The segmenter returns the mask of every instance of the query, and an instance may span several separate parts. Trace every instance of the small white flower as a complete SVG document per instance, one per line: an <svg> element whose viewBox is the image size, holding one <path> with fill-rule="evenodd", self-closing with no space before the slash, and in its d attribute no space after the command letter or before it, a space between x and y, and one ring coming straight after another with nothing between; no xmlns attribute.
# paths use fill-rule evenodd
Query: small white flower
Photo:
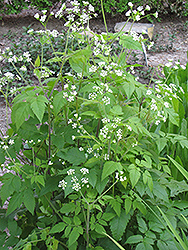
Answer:
<svg viewBox="0 0 188 250"><path fill-rule="evenodd" d="M126 125L127 129L131 131L132 131L132 129L130 125Z"/></svg>
<svg viewBox="0 0 188 250"><path fill-rule="evenodd" d="M152 91L151 90L147 90L146 95L151 95L152 93Z"/></svg>
<svg viewBox="0 0 188 250"><path fill-rule="evenodd" d="M49 161L48 164L49 165L53 165L53 162Z"/></svg>
<svg viewBox="0 0 188 250"><path fill-rule="evenodd" d="M82 183L87 184L88 182L88 178L85 177L84 176L81 180Z"/></svg>
<svg viewBox="0 0 188 250"><path fill-rule="evenodd" d="M160 120L158 120L154 123L157 125L161 124L160 123Z"/></svg>
<svg viewBox="0 0 188 250"><path fill-rule="evenodd" d="M164 106L167 108L169 108L169 103L168 102L164 102Z"/></svg>
<svg viewBox="0 0 188 250"><path fill-rule="evenodd" d="M89 11L94 12L95 11L93 6L90 4L89 3L89 8L88 6Z"/></svg>
<svg viewBox="0 0 188 250"><path fill-rule="evenodd" d="M80 184L78 183L74 183L72 189L78 192L81 188Z"/></svg>
<svg viewBox="0 0 188 250"><path fill-rule="evenodd" d="M143 10L143 6L139 6L137 9L138 11L142 11Z"/></svg>
<svg viewBox="0 0 188 250"><path fill-rule="evenodd" d="M136 17L136 21L139 21L140 19L140 15L137 15Z"/></svg>
<svg viewBox="0 0 188 250"><path fill-rule="evenodd" d="M58 187L62 188L64 190L67 184L68 183L64 180L61 180L59 183Z"/></svg>
<svg viewBox="0 0 188 250"><path fill-rule="evenodd" d="M152 14L156 17L154 18L158 18L158 12L156 10L156 13Z"/></svg>
<svg viewBox="0 0 188 250"><path fill-rule="evenodd" d="M8 147L9 146L5 145L2 147L4 150L8 149Z"/></svg>
<svg viewBox="0 0 188 250"><path fill-rule="evenodd" d="M132 15L131 14L131 10L130 10L128 11L127 11L125 15L128 16Z"/></svg>
<svg viewBox="0 0 188 250"><path fill-rule="evenodd" d="M34 16L34 18L39 19L39 17L40 17L38 13L37 12Z"/></svg>
<svg viewBox="0 0 188 250"><path fill-rule="evenodd" d="M72 140L75 140L76 137L74 136L72 136Z"/></svg>
<svg viewBox="0 0 188 250"><path fill-rule="evenodd" d="M84 151L83 147L79 147L79 151Z"/></svg>
<svg viewBox="0 0 188 250"><path fill-rule="evenodd" d="M126 175L125 177L121 176L120 177L120 181L122 182L126 180Z"/></svg>
<svg viewBox="0 0 188 250"><path fill-rule="evenodd" d="M75 174L75 169L71 169L67 171L68 176L69 175L71 175Z"/></svg>
<svg viewBox="0 0 188 250"><path fill-rule="evenodd" d="M47 16L46 15L42 15L44 16L41 16L40 20L41 22L45 22Z"/></svg>
<svg viewBox="0 0 188 250"><path fill-rule="evenodd" d="M146 5L145 10L151 11L149 10L151 9L150 6Z"/></svg>
<svg viewBox="0 0 188 250"><path fill-rule="evenodd" d="M83 175L88 174L89 174L89 170L86 168L81 168L80 171Z"/></svg>
<svg viewBox="0 0 188 250"><path fill-rule="evenodd" d="M181 67L184 71L186 68L186 66L182 65L181 66Z"/></svg>
<svg viewBox="0 0 188 250"><path fill-rule="evenodd" d="M87 151L90 155L93 151L93 149L92 148L88 148Z"/></svg>
<svg viewBox="0 0 188 250"><path fill-rule="evenodd" d="M129 7L133 7L133 6L132 2L129 2L128 5Z"/></svg>
<svg viewBox="0 0 188 250"><path fill-rule="evenodd" d="M119 172L114 173L116 174L115 177L118 181L119 179Z"/></svg>
<svg viewBox="0 0 188 250"><path fill-rule="evenodd" d="M13 145L14 144L14 140L12 139L10 139L8 143L11 145Z"/></svg>
<svg viewBox="0 0 188 250"><path fill-rule="evenodd" d="M22 71L26 72L27 71L27 67L24 65L19 69Z"/></svg>
<svg viewBox="0 0 188 250"><path fill-rule="evenodd" d="M164 65L167 67L171 67L173 65L171 64L173 63L169 62Z"/></svg>

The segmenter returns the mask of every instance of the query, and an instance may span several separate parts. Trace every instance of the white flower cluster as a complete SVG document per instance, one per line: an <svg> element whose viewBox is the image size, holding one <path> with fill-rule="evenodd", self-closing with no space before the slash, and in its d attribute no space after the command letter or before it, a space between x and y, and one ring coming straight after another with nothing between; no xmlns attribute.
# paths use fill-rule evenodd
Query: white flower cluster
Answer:
<svg viewBox="0 0 188 250"><path fill-rule="evenodd" d="M116 179L121 181L122 182L126 180L127 179L123 171L119 171L121 172L116 172L116 176L115 177Z"/></svg>
<svg viewBox="0 0 188 250"><path fill-rule="evenodd" d="M13 139L9 139L8 141L9 136L4 136L1 141L0 144L0 148L4 149L6 151L9 147L10 146L14 144L14 140Z"/></svg>
<svg viewBox="0 0 188 250"><path fill-rule="evenodd" d="M133 10L133 3L131 2L129 2L128 5L130 8L131 9L127 11L125 15L131 19L135 20L133 21L138 21L145 15L145 11L150 11L150 6L146 5L145 9L143 6L136 7L138 8ZM158 16L158 12L155 13L151 15L153 15L157 18Z"/></svg>
<svg viewBox="0 0 188 250"><path fill-rule="evenodd" d="M68 185L71 185L73 190L77 191L78 192L81 188L85 186L86 183L88 188L89 187L88 182L88 177L85 176L89 174L89 170L86 168L81 168L80 171L83 176L80 180L80 182L75 173L76 172L75 169L70 169L67 171L67 175L70 176L71 176L71 183ZM64 191L67 185L67 181L63 180L62 179L59 183L58 187L62 188Z"/></svg>
<svg viewBox="0 0 188 250"><path fill-rule="evenodd" d="M121 126L121 118L117 117L115 117L112 121L108 118L104 118L102 119L102 123L105 124L100 130L100 135L99 133L101 140L109 139L111 138L110 134L114 133L114 135L118 141L122 139L123 133L122 129L121 129L117 127ZM116 143L116 140L114 140L113 143Z"/></svg>
<svg viewBox="0 0 188 250"><path fill-rule="evenodd" d="M150 109L155 112L156 121L155 122L156 125L159 125L161 121L166 122L168 110L169 109L172 107L171 102L172 98L179 98L178 95L182 93L184 94L184 91L181 86L177 86L177 85L171 83L168 85L165 83L161 83L163 82L159 80L154 83L156 84L154 89L149 89L145 92L149 99L150 98L151 103L150 105Z"/></svg>
<svg viewBox="0 0 188 250"><path fill-rule="evenodd" d="M110 103L110 98L105 94L108 93L112 93L112 90L110 89L108 84L106 83L100 82L96 83L99 84L92 87L93 91L88 94L88 99L90 100L94 100L103 101L101 102L105 104L103 105L109 105Z"/></svg>
<svg viewBox="0 0 188 250"><path fill-rule="evenodd" d="M74 84L70 85L69 84L65 84L64 86L63 97L69 102L74 102L75 100L75 96L77 95L76 86ZM69 74L68 72L67 75Z"/></svg>

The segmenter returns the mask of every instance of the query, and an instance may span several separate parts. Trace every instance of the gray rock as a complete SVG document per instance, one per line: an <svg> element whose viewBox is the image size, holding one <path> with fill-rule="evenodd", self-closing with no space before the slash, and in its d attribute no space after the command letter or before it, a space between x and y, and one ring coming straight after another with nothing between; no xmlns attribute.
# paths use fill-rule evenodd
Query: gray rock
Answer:
<svg viewBox="0 0 188 250"><path fill-rule="evenodd" d="M148 23L133 23L133 24L130 22L122 22L120 23L116 23L115 27L114 28L115 32L119 32L122 29L125 33L130 31L130 28L133 32L134 31L138 33L143 33L143 32L149 36L150 40L152 39L153 35L154 28L154 24Z"/></svg>

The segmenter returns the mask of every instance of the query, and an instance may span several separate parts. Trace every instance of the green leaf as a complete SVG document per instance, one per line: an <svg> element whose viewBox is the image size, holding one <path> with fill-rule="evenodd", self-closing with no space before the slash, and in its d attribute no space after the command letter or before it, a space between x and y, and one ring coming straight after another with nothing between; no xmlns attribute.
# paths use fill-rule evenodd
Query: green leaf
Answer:
<svg viewBox="0 0 188 250"><path fill-rule="evenodd" d="M131 236L127 239L126 244L135 244L143 241L143 236L141 235L133 235Z"/></svg>
<svg viewBox="0 0 188 250"><path fill-rule="evenodd" d="M148 229L146 223L141 217L137 216L137 220L139 227L139 231L144 234L146 233Z"/></svg>
<svg viewBox="0 0 188 250"><path fill-rule="evenodd" d="M32 249L32 245L29 241L24 247L23 250L31 250Z"/></svg>
<svg viewBox="0 0 188 250"><path fill-rule="evenodd" d="M175 166L182 174L186 179L188 182L188 173L182 166L169 156L168 157L172 162Z"/></svg>
<svg viewBox="0 0 188 250"><path fill-rule="evenodd" d="M52 227L52 228L49 233L49 234L53 234L59 232L61 232L65 229L66 225L64 222L59 222L59 223Z"/></svg>
<svg viewBox="0 0 188 250"><path fill-rule="evenodd" d="M135 250L153 250L153 248L150 244L144 243L139 243L136 248Z"/></svg>
<svg viewBox="0 0 188 250"><path fill-rule="evenodd" d="M167 202L169 201L168 199L168 195L166 189L166 187L162 185L161 185L156 181L155 180L153 187L153 192L156 197L157 195L157 198L161 199Z"/></svg>
<svg viewBox="0 0 188 250"><path fill-rule="evenodd" d="M7 173L9 174L4 175L4 178L7 178L3 180L3 184L4 183L0 190L0 194L2 202L3 205L4 203L7 199L7 198L11 196L15 190L15 189L12 184L12 179L13 181L14 175L11 173Z"/></svg>
<svg viewBox="0 0 188 250"><path fill-rule="evenodd" d="M97 223L95 227L95 231L100 234L102 234L106 233L106 232L103 226Z"/></svg>
<svg viewBox="0 0 188 250"><path fill-rule="evenodd" d="M68 204L64 204L60 210L61 213L69 213L75 211L76 206L75 205L74 203L66 203Z"/></svg>
<svg viewBox="0 0 188 250"><path fill-rule="evenodd" d="M113 218L110 222L110 227L112 234L116 241L117 240L121 240L119 239L123 236L123 232L124 233L128 223L131 217L131 214L126 214L125 210L124 212L123 210L120 215L121 216L117 216Z"/></svg>
<svg viewBox="0 0 188 250"><path fill-rule="evenodd" d="M54 110L55 115L57 115L62 108L66 102L66 101L63 95L63 91L60 92L54 96L53 100L53 104Z"/></svg>
<svg viewBox="0 0 188 250"><path fill-rule="evenodd" d="M130 99L130 98L133 93L135 89L135 84L134 83L130 81L131 82L127 82L123 84L123 87L127 95L127 98Z"/></svg>
<svg viewBox="0 0 188 250"><path fill-rule="evenodd" d="M34 176L35 180L35 183L37 183L37 182L41 184L43 186L45 186L44 176L42 175L36 175L38 176Z"/></svg>
<svg viewBox="0 0 188 250"><path fill-rule="evenodd" d="M40 65L40 58L38 54L36 61L35 59L35 65L34 63L35 67L39 67Z"/></svg>
<svg viewBox="0 0 188 250"><path fill-rule="evenodd" d="M86 159L85 156L84 152L79 151L79 149L77 148L71 148L67 153L65 157L65 161L66 160L75 165L80 165L80 164L85 162Z"/></svg>
<svg viewBox="0 0 188 250"><path fill-rule="evenodd" d="M59 189L58 186L60 180L61 180L63 179L59 176L51 176L53 177L49 177L46 182L45 187L42 187L41 191L40 192L39 197L44 195L50 192L52 192Z"/></svg>
<svg viewBox="0 0 188 250"><path fill-rule="evenodd" d="M117 170L120 171L122 170L122 166L121 163L117 162L110 161L106 162L105 162L102 173L102 177L101 179L103 180L107 177L113 173Z"/></svg>
<svg viewBox="0 0 188 250"><path fill-rule="evenodd" d="M41 123L44 115L46 104L48 101L46 97L41 95L40 95L35 98L34 99L31 104L31 108L33 112Z"/></svg>
<svg viewBox="0 0 188 250"><path fill-rule="evenodd" d="M21 205L23 201L23 194L21 193L14 193L11 198L9 202L9 203L7 211L7 215L8 215L21 206Z"/></svg>
<svg viewBox="0 0 188 250"><path fill-rule="evenodd" d="M126 214L128 214L131 208L132 204L132 201L129 197L125 199L125 208Z"/></svg>
<svg viewBox="0 0 188 250"><path fill-rule="evenodd" d="M35 200L33 192L31 189L27 188L26 190L25 188L23 200L25 206L29 211L31 214L34 214L35 202Z"/></svg>
<svg viewBox="0 0 188 250"><path fill-rule="evenodd" d="M17 103L14 105L13 106L12 110L11 117L13 124L16 124L17 131L19 129L22 124L23 124L26 119L28 119L29 115L33 115L33 113L30 107L29 103L25 102L20 102L22 103Z"/></svg>
<svg viewBox="0 0 188 250"><path fill-rule="evenodd" d="M159 154L162 150L163 150L167 143L167 139L165 138L161 138L156 141L158 149Z"/></svg>
<svg viewBox="0 0 188 250"><path fill-rule="evenodd" d="M132 188L134 188L140 178L141 175L140 170L140 169L133 164L131 164L128 169L129 169L129 173L130 179L132 186Z"/></svg>
<svg viewBox="0 0 188 250"><path fill-rule="evenodd" d="M117 200L113 199L109 201L110 206L111 206L118 216L120 216L121 212L121 202L120 204Z"/></svg>
<svg viewBox="0 0 188 250"><path fill-rule="evenodd" d="M122 115L123 114L122 109L123 108L119 105L115 105L114 107L110 109L110 112L116 115Z"/></svg>
<svg viewBox="0 0 188 250"><path fill-rule="evenodd" d="M138 50L142 51L143 50L141 44L139 42L134 40L132 36L124 35L123 34L120 38L119 42L120 44L121 45L125 48L133 50Z"/></svg>
<svg viewBox="0 0 188 250"><path fill-rule="evenodd" d="M79 230L77 227L74 227L69 236L68 243L69 247L70 246L76 241L78 240L76 239L78 239L80 235Z"/></svg>

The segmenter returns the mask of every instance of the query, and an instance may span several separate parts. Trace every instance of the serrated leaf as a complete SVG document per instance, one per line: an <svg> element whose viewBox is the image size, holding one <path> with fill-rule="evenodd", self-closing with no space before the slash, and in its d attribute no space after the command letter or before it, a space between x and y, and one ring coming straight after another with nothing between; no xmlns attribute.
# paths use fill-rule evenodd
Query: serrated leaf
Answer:
<svg viewBox="0 0 188 250"><path fill-rule="evenodd" d="M84 152L79 151L79 149L77 148L71 148L67 153L65 157L65 161L66 160L75 165L80 165L80 164L85 162L86 159L85 156Z"/></svg>
<svg viewBox="0 0 188 250"><path fill-rule="evenodd" d="M140 178L141 175L140 170L140 169L133 164L131 164L128 169L129 169L129 173L130 179L132 186L132 188L134 188Z"/></svg>
<svg viewBox="0 0 188 250"><path fill-rule="evenodd" d="M113 173L117 170L120 171L122 170L122 166L120 162L119 162L107 161L109 162L105 162L102 173L102 177L101 179L103 180L107 177Z"/></svg>
<svg viewBox="0 0 188 250"><path fill-rule="evenodd" d="M126 244L135 244L143 241L143 236L141 235L133 235L131 236L127 239Z"/></svg>
<svg viewBox="0 0 188 250"><path fill-rule="evenodd" d="M12 122L16 124L17 131L19 129L26 119L28 119L29 115L33 115L33 113L30 107L29 103L25 102L20 102L22 103L17 103L14 105L13 106L11 116Z"/></svg>
<svg viewBox="0 0 188 250"><path fill-rule="evenodd" d="M33 192L31 189L27 188L24 192L24 194L23 201L25 206L33 216L34 213L35 203L35 200Z"/></svg>
<svg viewBox="0 0 188 250"><path fill-rule="evenodd" d="M78 239L80 235L79 230L77 227L74 227L69 236L68 243L69 247L70 246L76 241L78 240L76 239Z"/></svg>
<svg viewBox="0 0 188 250"><path fill-rule="evenodd" d="M131 208L132 204L132 201L129 197L125 199L125 208L126 214L128 214Z"/></svg>
<svg viewBox="0 0 188 250"><path fill-rule="evenodd" d="M167 202L168 202L168 195L166 189L166 187L162 185L161 185L156 181L155 180L153 187L153 191L154 195L163 200Z"/></svg>
<svg viewBox="0 0 188 250"><path fill-rule="evenodd" d="M124 35L123 34L120 38L120 42L119 40L120 45L121 45L125 48L129 49L138 50L142 51L143 50L141 44L137 41L134 40L132 36Z"/></svg>
<svg viewBox="0 0 188 250"><path fill-rule="evenodd" d="M52 228L49 233L49 234L53 234L59 232L61 232L65 229L66 225L64 222L59 222L59 223L52 227Z"/></svg>
<svg viewBox="0 0 188 250"><path fill-rule="evenodd" d="M110 227L113 237L114 238L116 239L114 240L120 240L120 239L125 231L126 228L129 221L131 217L130 213L128 214L127 215L125 211L122 211L120 215L121 216L117 216L113 218L110 222Z"/></svg>
<svg viewBox="0 0 188 250"><path fill-rule="evenodd" d="M57 115L62 108L66 102L66 101L63 95L63 92L62 91L60 92L54 96L53 100L53 104L54 110L55 115Z"/></svg>
<svg viewBox="0 0 188 250"><path fill-rule="evenodd" d="M21 206L21 205L23 201L23 194L21 193L14 193L11 198L9 202L9 203L7 211L7 215L8 215Z"/></svg>
<svg viewBox="0 0 188 250"><path fill-rule="evenodd" d="M74 203L67 203L69 204L64 204L60 210L61 213L69 213L74 211L76 207Z"/></svg>
<svg viewBox="0 0 188 250"><path fill-rule="evenodd" d="M167 139L165 138L161 138L156 141L159 154L162 150L163 150L167 143Z"/></svg>
<svg viewBox="0 0 188 250"><path fill-rule="evenodd" d="M144 234L146 233L148 229L146 223L141 217L137 216L137 220L139 227L139 231Z"/></svg>
<svg viewBox="0 0 188 250"><path fill-rule="evenodd" d="M131 82L127 82L123 84L123 87L126 93L128 99L130 99L130 98L133 93L135 89L135 84L134 83L130 81Z"/></svg>
<svg viewBox="0 0 188 250"><path fill-rule="evenodd" d="M48 101L46 97L41 95L40 95L35 98L34 99L31 104L31 108L33 112L36 116L41 123L44 115L44 114L46 106L46 104Z"/></svg>
<svg viewBox="0 0 188 250"><path fill-rule="evenodd" d="M123 108L119 105L116 105L110 109L110 112L116 115L122 115L123 114L122 109Z"/></svg>

